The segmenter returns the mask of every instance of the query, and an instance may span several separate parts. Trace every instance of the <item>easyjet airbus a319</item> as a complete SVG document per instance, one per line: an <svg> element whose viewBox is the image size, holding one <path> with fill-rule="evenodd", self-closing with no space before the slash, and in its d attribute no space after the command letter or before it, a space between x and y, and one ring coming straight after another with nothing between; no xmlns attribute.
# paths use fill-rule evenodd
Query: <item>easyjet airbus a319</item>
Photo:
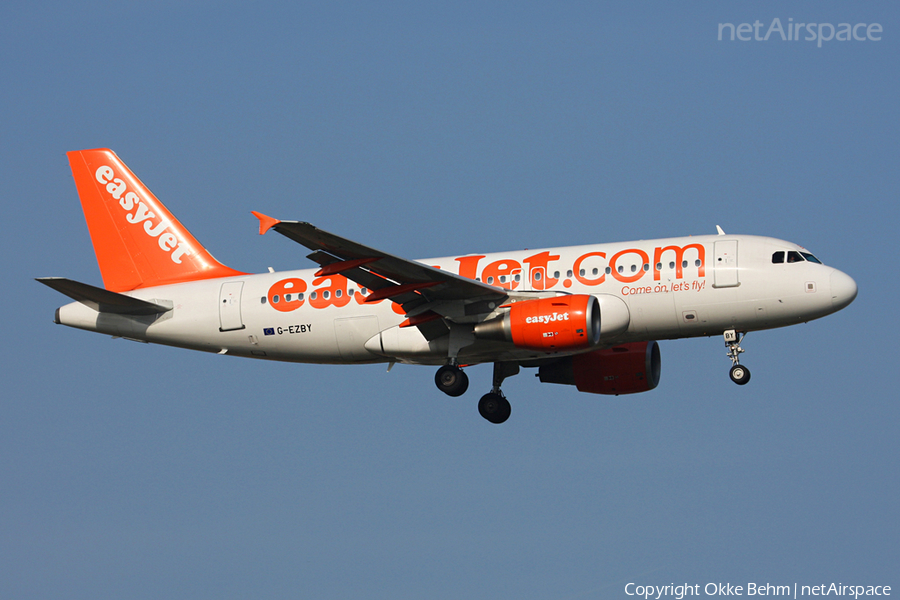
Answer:
<svg viewBox="0 0 900 600"><path fill-rule="evenodd" d="M71 151L68 156L102 276L104 289L60 277L37 280L77 301L56 309L55 323L124 338L250 358L311 363L401 363L437 366L435 384L445 395L461 396L469 386L464 366L493 362L492 388L478 403L479 414L492 423L504 423L512 410L501 390L503 380L524 368L535 368L541 382L575 385L580 392L617 395L655 389L661 376L658 340L722 335L731 361L730 379L743 386L751 374L739 361L744 333L810 321L845 308L858 295L855 280L793 243L765 237L724 234L654 240L459 256L415 261L397 257L300 222L278 220L256 212L262 235L272 229L312 251L308 256L319 268L249 275L222 265L207 251L110 149Z"/></svg>

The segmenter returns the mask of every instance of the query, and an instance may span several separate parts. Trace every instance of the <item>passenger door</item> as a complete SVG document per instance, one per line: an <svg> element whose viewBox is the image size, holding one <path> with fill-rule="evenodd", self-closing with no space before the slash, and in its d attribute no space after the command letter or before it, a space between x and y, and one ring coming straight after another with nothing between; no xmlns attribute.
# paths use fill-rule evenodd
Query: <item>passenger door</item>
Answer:
<svg viewBox="0 0 900 600"><path fill-rule="evenodd" d="M715 242L714 283L714 287L718 288L731 287L739 286L738 262L738 240L723 240Z"/></svg>

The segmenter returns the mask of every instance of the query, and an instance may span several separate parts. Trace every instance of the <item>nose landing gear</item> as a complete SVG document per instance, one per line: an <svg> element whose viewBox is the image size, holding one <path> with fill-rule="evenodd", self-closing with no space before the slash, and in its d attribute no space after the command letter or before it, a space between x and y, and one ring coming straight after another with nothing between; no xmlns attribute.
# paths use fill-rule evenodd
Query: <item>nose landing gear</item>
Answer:
<svg viewBox="0 0 900 600"><path fill-rule="evenodd" d="M724 334L725 343L728 348L726 356L732 360L733 365L730 370L729 374L732 381L739 385L744 385L749 382L751 374L749 369L739 363L739 355L745 351L740 347L740 343L745 334L739 334L734 330L726 330Z"/></svg>

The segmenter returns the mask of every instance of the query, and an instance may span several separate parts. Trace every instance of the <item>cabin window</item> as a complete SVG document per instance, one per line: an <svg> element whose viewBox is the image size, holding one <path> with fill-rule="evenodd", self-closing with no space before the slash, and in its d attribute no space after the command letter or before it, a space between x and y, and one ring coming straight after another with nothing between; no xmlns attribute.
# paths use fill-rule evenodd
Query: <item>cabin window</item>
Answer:
<svg viewBox="0 0 900 600"><path fill-rule="evenodd" d="M674 261L670 261L669 265L669 269L672 270L676 269L675 268L675 263Z"/></svg>
<svg viewBox="0 0 900 600"><path fill-rule="evenodd" d="M597 268L593 268L592 271L592 275L597 276L599 272L599 269Z"/></svg>
<svg viewBox="0 0 900 600"><path fill-rule="evenodd" d="M784 263L785 259L785 251L776 251L772 256L772 264L780 264Z"/></svg>
<svg viewBox="0 0 900 600"><path fill-rule="evenodd" d="M695 262L695 267L699 267L698 268L702 265L702 261L700 259L696 259Z"/></svg>
<svg viewBox="0 0 900 600"><path fill-rule="evenodd" d="M337 289L335 292L336 299L337 298L341 298L343 294L341 289Z"/></svg>
<svg viewBox="0 0 900 600"><path fill-rule="evenodd" d="M535 271L533 275L533 279L536 281L540 281L542 277L542 273L539 271ZM557 275L558 277L558 272Z"/></svg>
<svg viewBox="0 0 900 600"><path fill-rule="evenodd" d="M330 298L330 293L328 290L324 290L326 291L323 291L323 298L327 300L328 299Z"/></svg>
<svg viewBox="0 0 900 600"><path fill-rule="evenodd" d="M266 304L267 299L264 295L262 298L261 296L261 304Z"/></svg>
<svg viewBox="0 0 900 600"><path fill-rule="evenodd" d="M612 273L611 272L611 267L607 266L605 269L605 273L608 274Z"/></svg>
<svg viewBox="0 0 900 600"><path fill-rule="evenodd" d="M507 276L503 275L499 277L500 284L501 283L506 283L506 277Z"/></svg>
<svg viewBox="0 0 900 600"><path fill-rule="evenodd" d="M682 268L687 268L688 264L689 263L685 260L683 261L682 262Z"/></svg>
<svg viewBox="0 0 900 600"><path fill-rule="evenodd" d="M494 280L493 276L489 276L487 279L487 284L491 285L492 283L493 285Z"/></svg>
<svg viewBox="0 0 900 600"><path fill-rule="evenodd" d="M318 292L314 291L310 294L310 299L313 300L315 300L317 297L317 293Z"/></svg>
<svg viewBox="0 0 900 600"><path fill-rule="evenodd" d="M285 294L284 298L285 302L290 302L291 300L291 294Z"/></svg>
<svg viewBox="0 0 900 600"><path fill-rule="evenodd" d="M631 265L631 272L633 273L637 271L637 266L635 265Z"/></svg>
<svg viewBox="0 0 900 600"><path fill-rule="evenodd" d="M560 275L560 273L559 271L555 271L553 277L555 279L559 279Z"/></svg>
<svg viewBox="0 0 900 600"><path fill-rule="evenodd" d="M567 270L567 277L570 278L573 276L573 271L571 270Z"/></svg>
<svg viewBox="0 0 900 600"><path fill-rule="evenodd" d="M273 295L272 301L274 305L275 304L279 303L280 299L279 295L275 294L277 295Z"/></svg>
<svg viewBox="0 0 900 600"><path fill-rule="evenodd" d="M620 273L624 273L624 267L621 265L620 264L617 268L617 271Z"/></svg>
<svg viewBox="0 0 900 600"><path fill-rule="evenodd" d="M304 297L304 295L303 293L299 293L297 296L297 300L299 301L303 301Z"/></svg>
<svg viewBox="0 0 900 600"><path fill-rule="evenodd" d="M520 274L516 274L514 277L514 280L517 282L521 281L521 276Z"/></svg>
<svg viewBox="0 0 900 600"><path fill-rule="evenodd" d="M650 267L650 265L649 264L645 264L643 265L643 269L645 272L649 271Z"/></svg>

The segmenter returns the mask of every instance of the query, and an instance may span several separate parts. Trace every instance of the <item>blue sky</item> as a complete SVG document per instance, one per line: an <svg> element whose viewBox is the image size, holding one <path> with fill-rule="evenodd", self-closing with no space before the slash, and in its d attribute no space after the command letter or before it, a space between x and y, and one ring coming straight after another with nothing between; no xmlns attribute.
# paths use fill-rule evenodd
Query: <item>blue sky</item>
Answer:
<svg viewBox="0 0 900 600"><path fill-rule="evenodd" d="M0 7L0 190L7 212L3 226L5 383L0 406L0 598L625 598L626 582L899 585L896 360L898 283L893 273L898 217L898 85L900 10L891 2L497 3L195 3L31 2ZM31 279L56 275L101 284L64 152L92 147L112 147L212 253L230 267L255 272L311 266L302 249L278 236L260 237L251 210L311 223L394 254L421 257L716 232L768 235L797 242L856 279L861 294L848 309L817 322L747 336L744 346L753 381L742 389L730 383L721 339L662 341L663 373L659 389L633 397L602 397L537 382L529 369L503 385L514 406L511 420L498 428L479 418L474 404L491 383L489 366L470 368L470 393L455 400L434 389L432 368L280 365L137 344L52 325L53 310L66 299ZM718 23L772 22L880 23L880 42L717 41Z"/></svg>

